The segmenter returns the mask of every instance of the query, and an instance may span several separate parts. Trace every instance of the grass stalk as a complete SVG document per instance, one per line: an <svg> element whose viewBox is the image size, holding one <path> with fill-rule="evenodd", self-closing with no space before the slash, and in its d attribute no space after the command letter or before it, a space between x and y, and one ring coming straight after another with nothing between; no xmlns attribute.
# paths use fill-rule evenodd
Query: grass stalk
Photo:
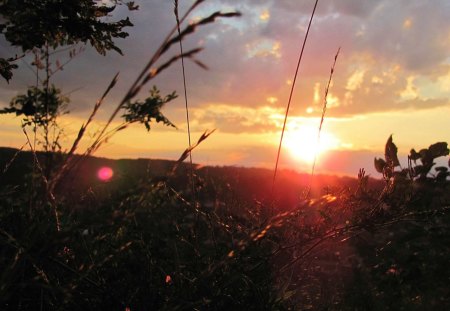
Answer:
<svg viewBox="0 0 450 311"><path fill-rule="evenodd" d="M85 133L87 128L93 120L100 107L104 101L104 100L108 94L117 82L119 73L117 73L112 80L105 91L100 99L96 103L86 123L82 125L78 133L77 137L74 141L71 148L68 153L66 158L61 167L56 174L54 178L52 178L50 189L53 190L56 185L60 180L64 176L77 164L77 161L73 161L74 159L74 155L80 142L83 137Z"/></svg>
<svg viewBox="0 0 450 311"><path fill-rule="evenodd" d="M174 26L140 73L110 116L105 124L96 136L93 143L89 146L80 158L72 157L85 132L86 128L96 113L99 106L110 89L115 83L116 75L100 101L96 105L87 124L82 126L69 154L70 160L65 162L62 169L59 170L52 179L50 189L53 190L61 179L64 174L78 165L80 161L92 154L113 135L117 132L125 128L126 126L120 126L108 132L108 130L111 124L125 104L135 97L142 88L146 84L164 70L171 66L175 62L186 57L191 59L202 68L207 67L193 57L203 49L196 48L172 57L167 61L158 67L152 68L166 51L167 52L171 46L181 41L188 35L193 33L198 27L215 22L216 19L240 16L240 12L223 13L219 11L213 13L207 17L202 19L187 26L183 31L179 31L179 26L201 2L205 0L198 0L192 4L185 14L177 20L177 25ZM178 35L174 35L178 29ZM192 146L187 149L193 150Z"/></svg>
<svg viewBox="0 0 450 311"><path fill-rule="evenodd" d="M27 141L26 143L19 148L15 153L11 159L7 162L2 172L2 175L6 173L9 169L10 167L13 163L19 154L28 143Z"/></svg>
<svg viewBox="0 0 450 311"><path fill-rule="evenodd" d="M322 111L322 113L319 126L317 140L316 149L314 152L314 158L311 171L310 177L310 181L306 195L306 198L308 198L310 194L312 185L313 176L314 176L317 159L317 155L320 142L320 138L323 124L325 117L328 102L327 102L329 90L331 85L332 78L334 73L336 63L340 52L340 48L338 48L338 50L334 58L334 62L331 68L329 77L325 91L324 96L324 101Z"/></svg>
<svg viewBox="0 0 450 311"><path fill-rule="evenodd" d="M53 209L54 213L56 226L56 230L59 232L61 230L61 226L59 214L57 207L56 199L50 187L50 184L41 165L40 164L35 150L32 145L28 135L25 129L26 128L22 128L23 132L26 136L27 142L30 148L34 158L34 162L39 171L40 174L45 187L46 195L47 199L48 199Z"/></svg>
<svg viewBox="0 0 450 311"><path fill-rule="evenodd" d="M188 137L188 146L190 149L192 145L191 142L191 137L190 122L188 102L186 79L184 60L184 57L182 56L181 61L183 81L184 94L185 104L186 117ZM174 12L176 20L177 26L178 35L180 38L179 43L180 51L180 55L184 55L183 51L183 47L181 37L180 23L178 9L178 0L174 0ZM196 193L194 181L193 163L192 156L192 152L189 152L189 159L190 165L189 170L193 199L196 203Z"/></svg>
<svg viewBox="0 0 450 311"><path fill-rule="evenodd" d="M172 28L162 43L145 66L116 108L111 115L107 122L94 142L92 148L88 149L88 154L98 149L94 147L99 145L104 134L125 103L135 97L146 83L164 69L181 57L173 58L158 68L160 70L150 70L154 65L167 50L176 42L183 39L188 34L193 32L197 26L199 26L202 21L201 21L190 25L189 25L187 29L193 29L189 32L185 30L182 34L172 39L170 39L177 30L178 29L177 24ZM203 0L196 1L180 19L181 24L189 15ZM199 48L186 53L186 56L191 56L201 51ZM213 22L215 18L214 19L209 22Z"/></svg>
<svg viewBox="0 0 450 311"><path fill-rule="evenodd" d="M318 0L316 0L314 6L309 22L305 36L302 45L298 60L297 65L294 76L286 109L286 111L280 138L277 154L272 182L271 199L273 202L275 189L275 184L278 168L283 140L287 121L288 116L292 99L293 93L297 78L301 62L306 44L309 33L318 3ZM272 215L273 213L273 206L272 208Z"/></svg>

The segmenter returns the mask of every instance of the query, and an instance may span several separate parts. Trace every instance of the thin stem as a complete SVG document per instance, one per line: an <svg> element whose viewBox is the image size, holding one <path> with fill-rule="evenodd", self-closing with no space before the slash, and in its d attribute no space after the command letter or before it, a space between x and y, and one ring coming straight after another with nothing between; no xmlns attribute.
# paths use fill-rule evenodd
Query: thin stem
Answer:
<svg viewBox="0 0 450 311"><path fill-rule="evenodd" d="M50 186L47 178L46 177L37 157L36 152L32 145L28 135L25 128L23 126L22 128L23 132L26 136L27 142L31 150L34 160L35 164L39 171L43 182L44 184L47 197L50 203L53 208L55 219L56 226L56 230L59 232L61 230L61 226L59 214L55 197L49 186Z"/></svg>
<svg viewBox="0 0 450 311"><path fill-rule="evenodd" d="M188 136L188 146L190 149L192 145L191 140L190 121L188 103L187 91L186 80L185 68L184 64L183 49L181 34L180 27L180 22L178 12L178 0L175 0L174 3L175 3L174 8L174 13L176 18L177 28L178 34L180 38L179 42L182 68L183 82L185 102L186 120L187 124ZM190 177L192 190L192 194L195 202L196 202L196 194L194 180L193 165L192 156L192 152L193 151L189 152L190 170Z"/></svg>
<svg viewBox="0 0 450 311"><path fill-rule="evenodd" d="M308 198L311 190L313 177L315 172L315 168L317 159L317 154L320 142L320 137L327 107L327 100L330 87L336 63L340 51L339 47L338 50L335 56L334 61L334 62L331 69L329 78L325 91L324 97L324 101L321 118L318 132L316 148L314 151L314 158L310 177L310 181L307 193L306 194L306 198Z"/></svg>
<svg viewBox="0 0 450 311"><path fill-rule="evenodd" d="M19 148L15 153L12 158L8 161L2 171L0 176L4 174L8 171L10 167L13 163L19 154L28 143L27 142Z"/></svg>
<svg viewBox="0 0 450 311"><path fill-rule="evenodd" d="M137 93L141 87L140 83L144 77L149 71L150 69L156 62L160 57L164 49L172 36L177 29L177 26L171 29L171 30L155 53L153 55L131 86L128 91L114 111L111 115L106 124L102 129L98 137L93 144L96 145L100 142L99 141L107 129L119 112L125 103L133 98ZM180 20L181 24L193 10L203 1L197 0L189 9L183 16Z"/></svg>
<svg viewBox="0 0 450 311"><path fill-rule="evenodd" d="M48 148L49 142L48 134L49 128L48 130L49 116L49 86L50 72L49 51L48 42L46 42L45 47L45 61L46 63L45 68L46 78L44 82L45 92L45 102L44 102L46 114L46 120L44 124L45 146L45 151L48 152Z"/></svg>
<svg viewBox="0 0 450 311"><path fill-rule="evenodd" d="M306 45L307 40L312 22L316 9L319 0L316 0L309 22L304 40L303 39L302 47L300 52L298 61L291 88L288 102L287 106L280 139L274 171L273 179L272 183L271 198L273 202L275 183L279 162L281 151L282 144L286 126L288 116L292 98L295 85L304 50ZM273 213L273 205L272 207L272 215Z"/></svg>
<svg viewBox="0 0 450 311"><path fill-rule="evenodd" d="M46 156L45 161L44 173L47 180L50 178L51 172L52 161L51 146L49 135L50 125L50 110L49 106L50 104L49 99L50 101L49 94L49 81L51 77L49 46L48 42L46 40L45 47L45 70L46 78L44 82L45 94L44 104L45 106L45 111L44 134L44 147Z"/></svg>

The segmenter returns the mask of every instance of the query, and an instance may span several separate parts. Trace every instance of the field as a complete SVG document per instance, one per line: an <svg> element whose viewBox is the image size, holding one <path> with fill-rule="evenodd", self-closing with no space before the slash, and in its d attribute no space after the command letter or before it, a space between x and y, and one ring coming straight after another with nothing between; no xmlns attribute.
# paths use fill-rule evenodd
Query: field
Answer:
<svg viewBox="0 0 450 311"><path fill-rule="evenodd" d="M117 86L119 73L112 77L69 143L63 141L66 129L59 120L68 113L70 98L53 83L63 83L55 78L72 60L84 56L76 44L89 45L100 55L112 52L123 54L115 42L128 36L127 29L133 25L127 16L113 22L114 10L139 11L139 5L132 1L116 0L99 3L85 0L66 2L46 0L34 8L26 1L4 1L0 3L0 30L6 41L22 49L23 54L0 59L0 73L7 83L14 79L22 59L33 72L36 83L12 98L8 107L2 107L0 114L19 117L25 145L17 148L0 147L0 310L386 310L450 310L450 166L448 143L443 141L431 142L417 150L411 148L404 160L390 134L379 155L354 177L316 173L320 143L330 138L323 128L327 111L337 103L331 92L335 70L341 51L337 49L317 116L317 129L299 150L294 142L307 132L298 128L290 132L288 121L294 88L318 1L309 18L294 77L287 84L290 90L285 114L269 116L280 135L274 169L232 166L207 166L193 161L191 153L220 131L204 130L196 142L191 127L204 125L191 112L185 61L190 61L202 70L208 67L196 58L203 48L195 46L185 50L184 43L196 32L242 16L238 11L215 11L205 17L192 16L206 1L179 4L186 10L180 15L178 1L173 2L173 28L143 65L132 85L112 107L105 102ZM162 111L179 96L174 92L166 95L153 85L147 98L139 100L137 95L176 63L181 63L188 145L176 161L160 159L113 159L97 157L96 153L121 134L139 126L151 136L155 124L177 128ZM281 168L280 158L284 138L299 157L310 161L311 171L304 173ZM229 121L257 126L244 117L226 119L225 112L221 117ZM355 91L357 74L345 89ZM262 12L258 18L261 22L270 19L269 12ZM401 26L407 31L414 23L406 19ZM279 59L276 44L268 55ZM370 176L365 171L373 166L378 175ZM67 62L61 63L58 56L69 53ZM278 98L268 97L268 102L275 104ZM412 85L405 96L410 96L415 89ZM381 83L379 77L371 79L373 84Z"/></svg>
<svg viewBox="0 0 450 311"><path fill-rule="evenodd" d="M262 169L215 167L203 167L196 171L196 197L191 196L187 171L189 166L179 166L176 173L170 173L177 162L161 160L112 160L90 157L81 166L76 176L85 176L56 191L55 195L65 199L55 204L40 195L46 191L39 172L33 172L33 153L10 149L2 149L1 164L4 169L2 176L2 265L6 267L2 275L2 305L7 309L45 307L56 309L100 308L105 309L213 309L248 308L257 310L268 309L354 310L413 309L420 310L431 304L435 310L448 307L448 274L444 268L448 258L448 181L429 179L419 191L407 188L411 193L405 198L405 186L397 182L388 194L383 181L340 177L316 176L322 187L313 188L311 199L302 199L298 194L306 191L308 182L298 183L309 176L287 171L280 171L280 179L285 180L281 196L273 206L268 204L267 193L270 189L271 171ZM101 167L112 167L115 174L109 181L101 181L96 174ZM37 153L37 161L45 162L46 153ZM65 155L54 154L55 160ZM414 189L420 184L415 180Z"/></svg>

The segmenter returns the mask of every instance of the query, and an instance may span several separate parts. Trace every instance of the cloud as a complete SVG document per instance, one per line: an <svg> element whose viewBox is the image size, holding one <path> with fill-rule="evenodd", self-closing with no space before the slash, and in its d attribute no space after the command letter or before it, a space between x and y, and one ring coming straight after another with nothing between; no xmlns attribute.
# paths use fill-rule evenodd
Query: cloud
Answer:
<svg viewBox="0 0 450 311"><path fill-rule="evenodd" d="M269 106L263 106L256 108L245 107L236 105L237 106L233 106L222 104L210 104L208 105L193 109L192 113L194 122L194 129L197 128L201 130L205 128L217 128L219 131L229 133L255 133L268 132L277 130L280 125L279 117L284 112L280 109Z"/></svg>
<svg viewBox="0 0 450 311"><path fill-rule="evenodd" d="M423 1L385 1L365 22L366 31L360 43L360 47L370 50L379 60L397 62L408 70L417 72L418 71L429 70L443 62L449 55L450 42L449 38L450 28L448 21L450 17L450 7L448 2L440 1L431 2Z"/></svg>
<svg viewBox="0 0 450 311"><path fill-rule="evenodd" d="M448 84L450 56L450 4L444 0L426 1L352 0L344 1L334 0L319 3L294 90L291 112L293 116L319 116L322 110L323 96L334 56L338 47L342 47L329 93L327 114L333 117L344 117L367 113L413 109L428 109L433 107L450 105ZM273 131L276 126L267 107L276 111L284 111L287 103L300 48L313 6L312 1L286 0L261 0L225 1L214 0L206 2L195 11L193 17L205 16L218 9L229 11L236 9L243 13L242 18L221 20L205 27L182 42L186 50L200 45L206 49L197 57L211 68L206 72L187 59L185 63L189 106L193 109L197 124L208 124L229 133ZM116 72L120 71L119 82L108 97L100 116L104 118L117 104L149 58L175 23L172 1L139 1L140 11L131 13L121 9L119 18L130 14L135 27L129 29L130 37L117 42L125 56L110 53L105 57L99 56L90 47L72 61L64 71L55 76L54 82L66 91L82 88L71 95L73 113L82 115L88 112ZM151 82L148 88L155 84L166 94L176 89L178 94L184 94L180 63L177 63ZM36 77L20 62L21 67L10 85L0 84L0 101L7 103L11 95L34 83ZM183 122L184 99L180 97L166 108L167 115L179 123ZM181 1L180 12L184 12L190 2ZM170 51L171 56L179 52L176 44ZM147 96L144 89L139 98Z"/></svg>

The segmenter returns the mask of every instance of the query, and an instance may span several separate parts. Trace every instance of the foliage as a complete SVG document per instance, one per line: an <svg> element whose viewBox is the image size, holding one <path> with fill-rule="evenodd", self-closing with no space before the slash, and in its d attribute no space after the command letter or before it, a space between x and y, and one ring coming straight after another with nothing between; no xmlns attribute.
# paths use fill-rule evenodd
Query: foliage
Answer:
<svg viewBox="0 0 450 311"><path fill-rule="evenodd" d="M265 259L269 251L263 247L251 247L230 258L227 254L235 245L252 233L252 222L231 222L227 211L221 211L223 218L206 208L199 212L187 202L183 202L171 188L162 184L150 184L146 183L114 194L109 194L101 201L97 201L96 195L87 193L82 201L63 204L62 231L56 231L50 210L45 208L29 209L25 196L14 191L7 196L3 191L0 206L0 242L2 271L0 277L0 307L10 310L20 308L31 310L38 309L67 310L91 309L112 310L120 309L143 310L175 309L190 310L197 308L216 310L249 308L255 310L272 310L281 307L274 297L268 263ZM83 206L90 205L94 209L87 209Z"/></svg>
<svg viewBox="0 0 450 311"><path fill-rule="evenodd" d="M22 48L24 53L34 52L38 49L47 49L48 58L48 48L56 49L60 47L73 45L77 43L90 43L101 55L105 55L107 51L113 50L121 54L123 53L113 40L117 38L125 38L129 35L123 29L133 25L128 18L113 22L107 20L118 5L126 5L130 11L137 10L139 6L135 5L133 1L113 0L114 6L107 6L96 1L88 0L73 0L69 1L55 0L43 0L39 1L25 0L5 0L0 2L0 15L2 19L0 26L0 32L11 44ZM8 82L13 76L13 69L17 69L18 65L14 63L18 56L9 58L0 58L0 75Z"/></svg>
<svg viewBox="0 0 450 311"><path fill-rule="evenodd" d="M155 85L153 87L150 91L150 96L142 102L138 101L132 102L128 100L122 108L125 112L122 116L127 123L143 123L148 131L151 129L150 125L152 118L157 123L161 122L167 126L171 126L176 128L176 126L172 123L162 114L161 110L165 104L177 98L175 91L165 97L161 97L160 92Z"/></svg>
<svg viewBox="0 0 450 311"><path fill-rule="evenodd" d="M69 99L61 94L61 90L52 85L49 89L42 89L35 87L30 87L26 94L15 96L10 103L10 107L0 110L0 113L13 113L17 116L23 117L23 126L44 126L55 121L58 116L67 112L65 109L69 101Z"/></svg>
<svg viewBox="0 0 450 311"><path fill-rule="evenodd" d="M228 13L215 12L207 17L193 22L175 36L175 28L152 57L92 144L82 156L75 156L75 150L106 96L118 80L116 75L82 127L69 153L56 161L41 165L42 158L33 150L29 166L33 167L23 184L0 186L0 309L15 310L78 310L82 309L131 310L165 309L170 310L281 310L288 309L411 310L449 308L448 273L445 269L450 251L449 202L450 185L448 167L441 166L432 171L435 159L449 154L447 143L439 142L419 151L411 150L407 168L401 167L396 146L391 136L386 143L384 159L375 159L375 169L384 176L385 187L380 191L369 188L369 178L361 168L358 188L329 192L317 198L301 200L293 207L236 198L229 183L221 183L196 175L195 189L191 193L186 176L175 175L178 169L194 148L213 132L206 131L195 144L186 149L172 170L158 180L117 177L108 184L97 183L79 193L71 191L62 181L68 176L75 182L79 181L74 168L114 134L130 123L142 123L149 132L152 121L175 127L161 112L163 106L177 97L175 93L162 97L156 87L150 90L150 96L143 101L133 100L145 84L182 57L190 58L199 65L205 66L193 58L201 49L194 49L171 58L157 67L157 62L164 53L199 27L213 22L218 18L239 16L238 12ZM35 69L47 71L42 88L30 87L27 94L18 96L0 113L13 113L24 118L24 125L42 126L45 131L45 142L48 146L48 128L64 110L67 100L55 86L49 84L51 74L49 49L88 41L101 55L110 49L122 53L112 40L128 36L122 29L132 25L128 19L108 23L106 18L115 8L87 0L60 1L7 0L0 2L0 14L4 18L0 30L7 40L27 51L39 48L42 57L36 57ZM10 79L15 66L12 59L1 59L1 74L6 80ZM109 131L108 127L120 111L126 124ZM352 276L338 272L349 263L340 258L345 256L350 259ZM125 4L131 10L138 9L134 2L115 0L114 4ZM183 22L192 10L203 1L197 0L179 21ZM254 187L262 187L264 181L256 180ZM108 188L118 180L122 184ZM2 174L11 167L8 162Z"/></svg>
<svg viewBox="0 0 450 311"><path fill-rule="evenodd" d="M404 169L399 172L395 172L395 168L400 166L397 154L398 150L392 139L392 134L388 140L385 147L385 159L375 158L375 167L378 172L383 174L383 176L387 179L394 177L395 173L399 173L404 176L408 175L411 180L420 179L426 179L434 165L435 165L434 160L440 157L449 155L449 150L446 142L439 142L429 146L429 148L421 149L418 153L415 149L411 149L410 153L408 156L408 169ZM440 180L445 180L449 176L445 167L436 168L439 177L435 176ZM420 160L422 164L417 166L417 160Z"/></svg>
<svg viewBox="0 0 450 311"><path fill-rule="evenodd" d="M435 159L450 154L446 142L438 142L416 152L413 148L408 156L408 168L397 169L400 165L397 154L397 149L390 136L386 145L385 159L375 159L375 166L378 172L382 173L386 183L385 187L378 197L368 196L350 199L353 203L358 205L359 209L354 215L354 222L366 229L354 239L353 245L358 251L360 259L359 265L354 267L355 279L352 285L353 291L349 300L348 309L387 310L422 310L426 309L445 310L450 307L448 284L450 275L445 267L450 253L450 217L449 213L450 199L450 184L448 168L443 166L435 168L436 173L432 173Z"/></svg>
<svg viewBox="0 0 450 311"><path fill-rule="evenodd" d="M450 153L446 142L439 142L432 145L427 149L426 148L422 149L418 152L412 149L408 158L409 162L414 161L415 166L413 168L410 162L409 164L412 178L417 178L422 180L426 179L432 168L435 165L434 160L439 157L446 156ZM446 167L438 167L434 170L438 171L435 177L436 181L445 181L450 174ZM420 165L416 165L416 160L420 160L422 164Z"/></svg>
<svg viewBox="0 0 450 311"><path fill-rule="evenodd" d="M0 74L9 84L9 81L12 77L13 73L12 72L13 69L17 69L18 67L18 65L13 63L14 59L12 58L7 59L1 58L0 59Z"/></svg>
<svg viewBox="0 0 450 311"><path fill-rule="evenodd" d="M0 3L0 14L5 20L0 25L0 29L5 38L14 45L19 46L26 52L34 48L40 48L47 44L54 48L59 46L70 45L78 42L89 43L103 56L110 49L122 53L113 41L114 38L124 38L128 35L122 28L133 25L128 18L115 22L108 22L100 19L107 16L114 10L115 6L108 7L97 3L91 0L64 1L58 0L33 1L27 0L5 0Z"/></svg>
<svg viewBox="0 0 450 311"><path fill-rule="evenodd" d="M7 309L25 309L50 308L56 310L96 309L119 309L144 310L151 309L188 310L203 308L211 310L237 309L264 310L304 309L319 310L421 310L430 305L434 309L446 309L450 304L447 283L449 275L444 268L449 254L449 180L437 182L437 176L427 176L428 187L420 188L423 182L419 175L406 185L394 178L398 167L381 191L370 189L371 181L361 169L357 190L343 189L317 198L300 201L297 206L271 216L271 209L262 203L236 196L222 172L210 179L197 170L196 199L191 193L187 177L179 167L177 175L165 164L168 176L153 179L144 175L142 181L136 180L136 175L118 176L109 183L93 183L90 188L75 191L63 188L58 193L61 231L56 230L54 214L45 193L45 183L41 187L17 186L0 188L0 264L6 267L0 275L0 307ZM433 155L447 153L441 146L426 149L440 151ZM434 200L423 200L431 194Z"/></svg>
<svg viewBox="0 0 450 311"><path fill-rule="evenodd" d="M450 153L446 142L439 142L431 145L427 148L421 149L418 153L412 148L408 157L408 167L397 169L400 165L397 154L397 149L390 136L386 144L385 151L385 160L375 158L375 167L378 172L383 174L386 183L386 187L383 196L390 205L396 205L400 207L419 201L427 206L441 196L442 192L448 187L448 183L447 179L450 175L448 168L442 166L435 168L436 174L431 173L435 163L435 159L446 156Z"/></svg>
<svg viewBox="0 0 450 311"><path fill-rule="evenodd" d="M349 284L349 294L352 298L348 301L348 310L360 309L368 302L372 302L364 310L447 310L450 306L448 283L450 274L446 268L449 259L450 247L449 209L437 209L419 214L411 214L406 218L395 218L380 229L355 239L352 243L360 255L360 263L354 267L354 271L361 279L354 279L353 284ZM411 206L412 210L419 206Z"/></svg>

